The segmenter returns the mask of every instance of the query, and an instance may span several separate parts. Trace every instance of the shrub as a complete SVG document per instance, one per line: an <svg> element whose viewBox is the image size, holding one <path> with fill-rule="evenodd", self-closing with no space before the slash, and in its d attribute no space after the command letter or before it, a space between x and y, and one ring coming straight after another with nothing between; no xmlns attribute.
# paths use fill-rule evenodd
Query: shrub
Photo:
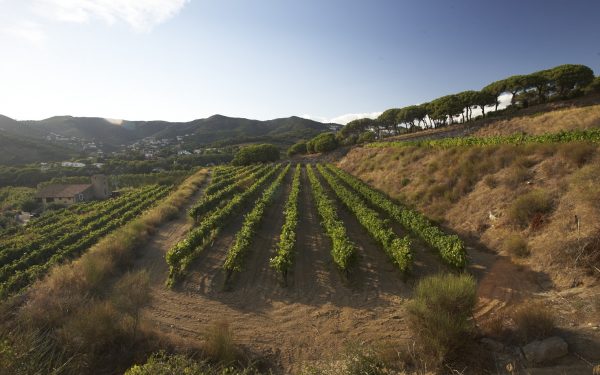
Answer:
<svg viewBox="0 0 600 375"><path fill-rule="evenodd" d="M125 375L160 375L183 374L205 374L206 368L201 364L188 357L181 355L169 355L164 352L159 352L150 357L144 365L135 365L125 372Z"/></svg>
<svg viewBox="0 0 600 375"><path fill-rule="evenodd" d="M521 343L525 344L535 340L543 339L551 336L555 328L555 319L551 311L544 306L541 302L528 302L523 304L514 311L513 318L516 329L517 336Z"/></svg>
<svg viewBox="0 0 600 375"><path fill-rule="evenodd" d="M527 257L530 253L528 248L527 241L517 234L514 234L509 236L504 240L503 247L506 252L514 256L521 257Z"/></svg>
<svg viewBox="0 0 600 375"><path fill-rule="evenodd" d="M596 76L593 81L585 88L585 92L588 93L600 93L600 76Z"/></svg>
<svg viewBox="0 0 600 375"><path fill-rule="evenodd" d="M363 143L367 143L375 141L375 133L371 131L366 131L362 133L361 133L358 138L357 143L361 144Z"/></svg>
<svg viewBox="0 0 600 375"><path fill-rule="evenodd" d="M512 189L516 188L522 183L526 181L531 177L531 173L529 169L519 164L515 164L507 170L507 173L504 180L506 186Z"/></svg>
<svg viewBox="0 0 600 375"><path fill-rule="evenodd" d="M496 187L497 187L498 182L496 178L492 175L489 175L485 176L483 181L485 185L492 189Z"/></svg>
<svg viewBox="0 0 600 375"><path fill-rule="evenodd" d="M287 151L287 155L291 157L291 156L299 154L306 154L307 152L307 142L305 141L300 141L289 147Z"/></svg>
<svg viewBox="0 0 600 375"><path fill-rule="evenodd" d="M212 365L204 361L196 361L190 357L182 355L171 355L162 351L152 355L144 365L135 365L125 372L125 375L171 375L175 374L194 375L243 375L258 374L258 372L252 368L244 368L224 367L216 365Z"/></svg>
<svg viewBox="0 0 600 375"><path fill-rule="evenodd" d="M553 209L553 203L552 199L548 193L542 190L534 190L517 198L510 207L508 214L509 219L512 223L523 227L529 225L536 216L547 214Z"/></svg>
<svg viewBox="0 0 600 375"><path fill-rule="evenodd" d="M575 172L569 179L569 184L585 202L596 209L600 208L600 163L590 163Z"/></svg>
<svg viewBox="0 0 600 375"><path fill-rule="evenodd" d="M560 145L559 154L562 158L568 160L572 164L576 166L580 167L587 163L592 159L594 155L597 147L593 144L585 142L573 142Z"/></svg>
<svg viewBox="0 0 600 375"><path fill-rule="evenodd" d="M206 341L204 345L204 350L206 355L213 360L225 364L233 364L238 356L238 353L234 343L231 330L227 322L216 322L207 332L206 337Z"/></svg>
<svg viewBox="0 0 600 375"><path fill-rule="evenodd" d="M332 151L338 147L338 142L336 138L334 133L328 132L330 133L323 133L318 135L310 140L307 144L307 149L309 153L313 152L314 153L318 153Z"/></svg>
<svg viewBox="0 0 600 375"><path fill-rule="evenodd" d="M408 305L409 318L418 343L424 354L431 357L433 362L438 364L456 355L468 340L465 339L471 334L472 324L470 320L476 301L476 283L472 276L464 274L459 275L441 274L422 279L416 286L414 298Z"/></svg>
<svg viewBox="0 0 600 375"><path fill-rule="evenodd" d="M140 317L140 312L143 306L149 302L151 297L150 292L150 278L146 270L133 273L129 273L122 277L115 285L112 296L112 301L117 308L128 317L131 322L131 330L133 339L135 339Z"/></svg>
<svg viewBox="0 0 600 375"><path fill-rule="evenodd" d="M232 164L237 165L246 165L256 163L273 162L279 160L280 156L279 150L276 146L269 144L260 144L256 145L251 145L241 148L235 155Z"/></svg>

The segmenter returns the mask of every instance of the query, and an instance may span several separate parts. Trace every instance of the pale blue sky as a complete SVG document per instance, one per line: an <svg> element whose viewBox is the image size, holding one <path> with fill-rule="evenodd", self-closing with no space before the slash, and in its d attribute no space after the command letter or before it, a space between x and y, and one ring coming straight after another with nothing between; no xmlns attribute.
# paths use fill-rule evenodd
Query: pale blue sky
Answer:
<svg viewBox="0 0 600 375"><path fill-rule="evenodd" d="M389 108L424 102L439 96L468 89L478 89L490 82L513 74L524 73L565 63L584 63L600 74L600 1L518 0L492 1L470 0L457 1L295 0L0 0L0 113L18 119L39 119L57 115L95 116L136 120L158 119L180 121L206 117L216 113L232 116L265 119L295 115L342 122L362 114L376 113Z"/></svg>

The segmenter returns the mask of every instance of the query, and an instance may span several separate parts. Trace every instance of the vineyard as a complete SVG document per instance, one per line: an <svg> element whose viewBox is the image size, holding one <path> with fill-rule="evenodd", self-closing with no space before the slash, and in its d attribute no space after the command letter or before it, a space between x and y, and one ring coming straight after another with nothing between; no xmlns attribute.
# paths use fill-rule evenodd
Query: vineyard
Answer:
<svg viewBox="0 0 600 375"><path fill-rule="evenodd" d="M201 197L191 205L187 213L194 224L187 234L172 246L165 256L169 269L167 285L174 286L188 276L194 262L226 232L231 232L226 246L219 250L222 256L218 267L224 276L224 285L248 268L247 259L249 254L261 250L265 255L266 269L272 271L286 285L297 258L302 256L298 230L303 226L303 212L308 208L300 202L301 193L310 195L310 204L317 208L320 230L330 241L322 251L328 253L334 269L350 280L360 260L356 240L348 232L348 215L352 216L364 235L372 240L403 277L411 275L415 252L415 244L424 244L450 268L459 269L466 266L466 257L463 244L457 236L446 233L420 213L399 204L352 176L332 165L259 164L241 167L228 166L215 168L210 183L205 187ZM79 204L63 209L47 212L24 227L3 234L0 238L0 296L4 298L21 290L45 274L53 266L79 255L112 231L122 226L165 197L171 189L167 186L147 185L140 188L126 190L118 197L103 201ZM255 239L266 232L271 233L278 239L266 249L256 249ZM281 213L282 221L275 227L264 228L262 224L270 211ZM403 228L398 232L392 222Z"/></svg>
<svg viewBox="0 0 600 375"><path fill-rule="evenodd" d="M48 212L21 229L0 237L0 297L4 298L21 290L45 274L54 265L61 263L82 253L109 233L135 218L141 213L165 197L172 188L168 186L149 185L142 187L128 190L118 197L102 201L74 205L68 208Z"/></svg>
<svg viewBox="0 0 600 375"><path fill-rule="evenodd" d="M516 134L504 136L474 137L475 136L415 141L388 141L369 143L367 147L375 148L398 147L430 147L443 148L458 147L481 146L488 146L508 144L514 145L529 144L544 144L553 143L584 142L600 143L600 130L596 129L582 130L563 131L556 133L550 133L539 135Z"/></svg>
<svg viewBox="0 0 600 375"><path fill-rule="evenodd" d="M170 247L166 255L169 271L167 285L172 287L187 280L207 258L218 258L211 272L220 273L223 287L229 287L236 275L255 272L256 265L249 258L262 258L260 268L272 274L286 285L295 267L295 261L303 256L298 230L302 227L306 208L300 201L301 192L310 194L310 202L318 213L320 230L330 241L321 251L329 255L329 260L343 279L352 280L361 260L355 238L348 231L348 220L360 227L361 236L365 236L376 245L379 251L404 279L413 275L413 263L419 248L426 248L431 254L435 254L448 270L465 268L467 261L464 244L457 236L447 233L414 209L403 206L333 165L270 164L244 167L228 167L216 169L203 197L196 202L188 212L195 223L185 237ZM281 218L276 227L266 227L262 224L268 219L275 211ZM254 243L257 238L276 238L267 247Z"/></svg>

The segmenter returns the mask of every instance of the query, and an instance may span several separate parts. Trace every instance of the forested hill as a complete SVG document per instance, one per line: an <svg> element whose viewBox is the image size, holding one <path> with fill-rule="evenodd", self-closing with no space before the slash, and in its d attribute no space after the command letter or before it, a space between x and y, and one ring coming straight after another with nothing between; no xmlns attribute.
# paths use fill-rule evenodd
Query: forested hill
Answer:
<svg viewBox="0 0 600 375"><path fill-rule="evenodd" d="M326 124L298 117L292 117L263 121L214 115L208 118L195 120L187 122L147 121L118 121L89 117L58 116L39 121L16 121L4 116L0 117L0 129L15 136L41 140L49 137L53 139L64 137L70 139L74 138L98 143L104 149L109 150L135 142L145 137L166 138L186 137L186 143L193 145L208 145L216 142L224 144L234 144L250 142L271 142L289 145L300 139L313 137L318 134L340 126L335 124Z"/></svg>

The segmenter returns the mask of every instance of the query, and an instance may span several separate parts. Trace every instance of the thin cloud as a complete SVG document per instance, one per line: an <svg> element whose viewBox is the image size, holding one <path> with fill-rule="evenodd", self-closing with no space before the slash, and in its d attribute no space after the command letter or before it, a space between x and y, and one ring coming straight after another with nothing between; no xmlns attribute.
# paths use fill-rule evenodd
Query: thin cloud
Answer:
<svg viewBox="0 0 600 375"><path fill-rule="evenodd" d="M46 40L46 35L42 28L40 24L34 22L28 21L21 21L12 23L0 28L0 33L9 37L21 39L34 44L40 44Z"/></svg>
<svg viewBox="0 0 600 375"><path fill-rule="evenodd" d="M119 22L125 22L138 32L148 32L153 28L178 14L189 0L32 0L32 9L38 16L61 22L86 23L98 19L110 25Z"/></svg>
<svg viewBox="0 0 600 375"><path fill-rule="evenodd" d="M372 112L370 113L354 113L346 114L330 119L329 122L345 125L351 121L358 119L365 118L369 118L374 119L378 117L378 116L382 114L382 112Z"/></svg>

